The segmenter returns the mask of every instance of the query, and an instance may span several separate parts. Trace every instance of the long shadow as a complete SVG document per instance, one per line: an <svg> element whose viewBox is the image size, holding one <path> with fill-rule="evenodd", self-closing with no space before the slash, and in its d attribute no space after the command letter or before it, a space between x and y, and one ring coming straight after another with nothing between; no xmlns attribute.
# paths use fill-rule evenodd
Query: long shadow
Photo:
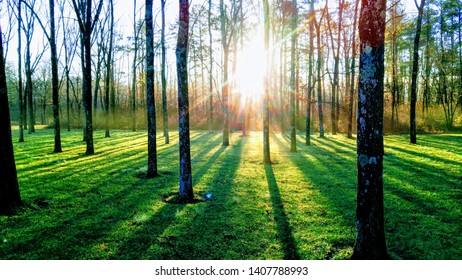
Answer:
<svg viewBox="0 0 462 280"><path fill-rule="evenodd" d="M269 163L264 165L265 171L268 187L270 193L272 206L274 213L274 218L276 222L277 226L278 238L281 244L284 251L284 260L299 260L300 256L298 253L295 239L293 238L292 228L289 223L287 216L276 179L272 167Z"/></svg>
<svg viewBox="0 0 462 280"><path fill-rule="evenodd" d="M239 229L234 226L230 219L234 216L233 211L236 206L232 201L231 194L233 191L233 181L236 176L241 160L243 145L242 140L238 139L231 146L219 148L200 172L196 176L196 185L200 183L204 186L202 190L212 194L212 199L204 203L194 205L194 209L188 218L188 221L177 226L175 231L183 233L175 237L176 242L169 246L175 248L183 254L182 259L229 259L233 257L222 255L221 252L226 252L231 247L236 247L234 243L243 241L238 239L239 233ZM213 172L213 178L208 177L204 180L203 175L208 172ZM175 256L164 256L164 258L175 259ZM204 236L208 237L207 242L203 240ZM240 249L245 250L244 246L239 246Z"/></svg>

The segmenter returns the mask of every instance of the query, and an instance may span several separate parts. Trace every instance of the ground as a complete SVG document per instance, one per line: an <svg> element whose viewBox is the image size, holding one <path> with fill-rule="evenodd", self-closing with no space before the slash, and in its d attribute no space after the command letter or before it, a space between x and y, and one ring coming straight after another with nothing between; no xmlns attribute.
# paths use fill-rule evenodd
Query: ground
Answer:
<svg viewBox="0 0 462 280"><path fill-rule="evenodd" d="M221 147L221 133L193 131L191 135L193 182L197 203L185 204L165 203L178 189L178 133L171 133L171 144L164 145L162 136L158 136L158 159L160 176L153 179L145 179L147 160L147 132L111 131L112 138L104 138L104 131L95 131L95 155L86 156L81 131L62 132L63 153L53 154L53 130L39 129L35 135L26 135L26 143L14 143L21 194L26 205L11 217L0 217L0 259L299 259L349 259L355 239L356 158L355 141L338 134L321 139L312 134L312 146L304 146L305 140L302 134L298 135L298 153L290 153L290 139L287 135L275 134L270 137L272 165L262 165L262 132L252 132L248 137L241 137L240 133L231 133L231 146ZM418 145L409 145L407 135L385 136L384 184L385 196L385 228L389 254L395 259L462 259L462 145L462 134L418 135Z"/></svg>

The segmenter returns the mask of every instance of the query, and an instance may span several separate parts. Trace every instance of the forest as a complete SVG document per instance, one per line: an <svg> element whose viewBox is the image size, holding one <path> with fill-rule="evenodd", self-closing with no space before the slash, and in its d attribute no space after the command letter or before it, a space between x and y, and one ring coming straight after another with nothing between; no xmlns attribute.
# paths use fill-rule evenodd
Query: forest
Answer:
<svg viewBox="0 0 462 280"><path fill-rule="evenodd" d="M323 0L170 0L3 0L1 5L0 132L0 259L419 259L461 259L462 227L462 6L459 0Z"/></svg>

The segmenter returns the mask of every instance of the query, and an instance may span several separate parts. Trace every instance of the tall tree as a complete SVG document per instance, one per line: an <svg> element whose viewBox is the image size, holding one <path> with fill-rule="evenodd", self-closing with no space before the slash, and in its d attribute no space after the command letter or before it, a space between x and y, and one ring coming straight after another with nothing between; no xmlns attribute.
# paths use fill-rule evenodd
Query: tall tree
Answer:
<svg viewBox="0 0 462 280"><path fill-rule="evenodd" d="M154 84L154 52L153 39L154 35L153 26L153 0L146 0L145 5L146 43L146 88L148 120L148 166L147 177L151 178L158 175L157 166L156 134L156 116L155 107Z"/></svg>
<svg viewBox="0 0 462 280"><path fill-rule="evenodd" d="M296 122L295 97L296 81L295 77L296 55L297 33L297 23L298 19L297 10L297 0L292 0L290 4L291 20L291 61L290 70L291 72L289 85L290 83L290 133L291 145L290 152L297 152L296 139Z"/></svg>
<svg viewBox="0 0 462 280"><path fill-rule="evenodd" d="M225 8L223 0L220 0L220 7L221 27L222 43L224 55L223 56L223 79L222 92L223 114L224 121L223 128L223 146L228 146L229 144L229 98L228 93L229 89L228 80L228 73L229 51L230 43L232 36L229 36L228 33L230 26L227 20Z"/></svg>
<svg viewBox="0 0 462 280"><path fill-rule="evenodd" d="M114 7L113 0L109 0L110 11L109 42L109 47L107 51L106 69L105 84L105 95L104 99L105 103L105 136L106 138L110 137L109 123L110 107L110 90L111 86L110 84L111 78L111 74L114 70L112 66L113 63L112 58L113 51L114 31Z"/></svg>
<svg viewBox="0 0 462 280"><path fill-rule="evenodd" d="M18 27L18 46L17 50L18 54L18 99L19 107L18 105L19 113L19 142L24 142L24 126L23 124L25 119L24 117L24 113L23 108L24 110L23 101L23 92L22 69L22 49L21 45L22 41L21 36L21 26L22 22L21 9L21 1L17 1L17 5L18 11L17 15Z"/></svg>
<svg viewBox="0 0 462 280"><path fill-rule="evenodd" d="M166 57L165 34L165 8L166 0L161 0L161 11L162 15L161 28L161 71L162 93L162 102L163 122L164 136L165 140L165 144L169 144L168 114L167 97L167 92L166 69Z"/></svg>
<svg viewBox="0 0 462 280"><path fill-rule="evenodd" d="M269 78L270 80L269 59L270 55L269 54L270 21L269 14L269 5L268 0L263 0L264 25L264 42L266 57L266 69L264 79L264 86L263 109L263 154L264 156L263 161L265 165L271 163L270 154L269 124L270 117L269 110Z"/></svg>
<svg viewBox="0 0 462 280"><path fill-rule="evenodd" d="M417 144L416 115L417 88L417 81L419 53L419 48L421 29L422 26L423 10L425 4L425 0L421 0L420 6L415 2L416 6L418 10L418 15L417 19L416 32L414 40L413 61L411 84L410 122L410 144Z"/></svg>
<svg viewBox="0 0 462 280"><path fill-rule="evenodd" d="M184 199L194 199L192 180L190 146L189 110L188 89L188 51L189 29L189 0L179 0L179 25L176 50L177 71L178 81L178 103L179 125L179 145L180 167L180 181L179 196Z"/></svg>
<svg viewBox="0 0 462 280"><path fill-rule="evenodd" d="M362 5L359 24L360 46L360 76L358 92L357 158L358 178L356 217L356 225L357 233L352 259L388 259L384 228L383 189L383 157L384 153L383 140L383 107L384 85L384 46L386 15L386 0L362 0Z"/></svg>
<svg viewBox="0 0 462 280"><path fill-rule="evenodd" d="M56 42L55 19L55 15L54 11L55 5L54 0L49 0L50 24L50 28L49 33L42 22L40 18L36 13L33 6L29 5L26 1L25 4L33 15L38 21L49 43L50 47L51 54L50 61L51 59L52 77L52 105L54 125L54 153L58 153L62 152L60 130L59 102L59 87L58 66L58 62Z"/></svg>
<svg viewBox="0 0 462 280"><path fill-rule="evenodd" d="M92 94L91 90L92 85L91 60L91 39L94 28L101 12L103 1L99 1L94 17L92 17L92 0L72 0L73 8L78 20L81 38L82 50L82 67L83 83L82 96L85 113L85 126L84 126L86 146L86 154L89 155L94 154L93 132L92 113L92 100L91 96Z"/></svg>
<svg viewBox="0 0 462 280"><path fill-rule="evenodd" d="M316 29L317 45L317 82L316 80L317 86L318 112L319 120L319 137L322 138L324 137L323 111L322 85L322 80L323 78L321 74L322 62L321 31L321 26L323 18L327 10L327 2L326 5L322 11L319 21L317 21L315 16L313 16L314 24Z"/></svg>
<svg viewBox="0 0 462 280"><path fill-rule="evenodd" d="M211 19L212 7L212 0L209 0L208 4L208 21L209 43L209 132L212 132L213 128L213 46L212 25Z"/></svg>
<svg viewBox="0 0 462 280"><path fill-rule="evenodd" d="M136 17L137 13L136 6L136 0L134 0L134 9L133 13L134 19L133 18L134 23L133 27L134 31L134 54L132 68L132 74L131 97L131 109L132 127L132 131L136 131L136 98L137 72L138 48L139 48L138 44L139 34L141 30L142 24L137 25Z"/></svg>
<svg viewBox="0 0 462 280"><path fill-rule="evenodd" d="M55 18L54 7L55 7L54 0L49 0L50 18L50 33L48 37L50 45L51 53L52 77L52 105L54 125L54 153L62 152L60 130L59 105L59 88L58 65L58 61L56 43Z"/></svg>
<svg viewBox="0 0 462 280"><path fill-rule="evenodd" d="M313 92L314 92L313 66L314 54L314 21L315 17L314 4L314 0L310 0L310 8L308 16L309 24L309 43L308 66L307 99L306 112L306 134L305 145L311 145L311 114L312 100L314 96Z"/></svg>
<svg viewBox="0 0 462 280"><path fill-rule="evenodd" d="M0 215L9 215L14 208L21 205L22 203L20 195L13 149L9 108L8 98L3 50L3 37L0 26L0 177L2 182L0 185Z"/></svg>
<svg viewBox="0 0 462 280"><path fill-rule="evenodd" d="M355 83L356 59L356 31L357 21L358 5L360 0L355 0L355 7L352 33L353 31L352 42L352 50L351 73L351 80L350 78L351 83L349 97L349 105L348 126L347 138L352 138L353 122L353 106L355 87L356 81Z"/></svg>

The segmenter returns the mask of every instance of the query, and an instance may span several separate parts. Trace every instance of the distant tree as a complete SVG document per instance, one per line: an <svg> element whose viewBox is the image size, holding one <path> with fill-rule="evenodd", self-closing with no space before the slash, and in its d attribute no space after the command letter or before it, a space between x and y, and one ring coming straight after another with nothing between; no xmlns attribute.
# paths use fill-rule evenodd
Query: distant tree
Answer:
<svg viewBox="0 0 462 280"><path fill-rule="evenodd" d="M264 83L263 111L264 116L263 119L263 152L264 156L263 161L265 165L271 163L270 152L269 126L270 117L269 110L269 84L270 74L269 67L268 64L265 72ZM264 0L263 3L264 25L264 42L266 57L266 61L269 62L269 45L270 29L269 6L268 0Z"/></svg>
<svg viewBox="0 0 462 280"><path fill-rule="evenodd" d="M421 29L422 25L423 11L425 3L425 0L421 0L420 7L415 1L418 11L418 15L417 20L416 31L414 40L413 61L412 74L411 87L410 122L410 143L415 144L417 143L417 139L416 120L416 112L417 90L417 79L419 59L419 48Z"/></svg>
<svg viewBox="0 0 462 280"><path fill-rule="evenodd" d="M85 113L85 126L84 126L86 146L86 154L89 155L94 154L93 134L92 111L92 100L91 96L92 94L91 90L92 85L91 60L91 40L93 31L100 14L103 2L102 0L99 1L94 17L92 18L92 0L72 0L73 8L78 20L79 27L80 29L82 53L82 62L83 86L82 95Z"/></svg>
<svg viewBox="0 0 462 280"><path fill-rule="evenodd" d="M383 157L384 153L383 142L383 106L384 84L384 47L386 12L386 0L362 0L362 5L359 25L360 45L360 74L358 96L357 148L358 188L357 193L356 224L357 234L352 259L388 259L384 228L383 189Z"/></svg>
<svg viewBox="0 0 462 280"><path fill-rule="evenodd" d="M179 125L179 145L180 167L180 183L179 196L184 199L194 199L192 181L190 146L189 110L188 89L188 60L187 62L188 52L189 24L189 0L179 0L179 25L176 50L177 71L178 81L178 103Z"/></svg>
<svg viewBox="0 0 462 280"><path fill-rule="evenodd" d="M212 24L211 18L212 10L212 0L208 0L208 21L209 43L209 132L212 132L213 128L213 45Z"/></svg>
<svg viewBox="0 0 462 280"><path fill-rule="evenodd" d="M311 111L312 105L314 98L314 86L313 71L314 49L314 18L315 14L314 7L314 0L310 0L310 7L308 15L309 23L309 43L308 66L307 99L306 112L306 124L305 135L306 133L305 145L311 145Z"/></svg>
<svg viewBox="0 0 462 280"><path fill-rule="evenodd" d="M0 26L0 176L1 180L0 189L0 215L9 215L14 208L21 205L22 203L20 195L15 162L12 139L10 118L8 98L3 50L3 37Z"/></svg>
<svg viewBox="0 0 462 280"><path fill-rule="evenodd" d="M59 102L59 87L58 66L58 62L56 42L55 19L55 14L54 12L55 4L54 0L49 0L50 24L50 30L47 31L46 27L42 22L40 18L36 13L33 6L31 6L26 2L24 2L30 11L37 20L41 27L48 41L50 46L51 56L50 56L52 72L52 105L54 125L54 153L58 153L62 152L60 130Z"/></svg>
<svg viewBox="0 0 462 280"><path fill-rule="evenodd" d="M24 125L25 120L24 115L23 87L22 72L22 51L21 26L22 22L21 9L21 1L17 1L17 5L18 13L17 11L18 33L18 46L17 50L18 54L18 85L19 117L19 142L24 142Z"/></svg>
<svg viewBox="0 0 462 280"><path fill-rule="evenodd" d="M109 123L110 107L110 102L111 74L114 70L112 58L113 52L114 30L114 7L113 0L109 0L110 11L109 40L109 46L107 52L106 66L105 87L105 94L104 98L105 110L105 136L106 138L110 137Z"/></svg>
<svg viewBox="0 0 462 280"><path fill-rule="evenodd" d="M165 144L169 144L168 112L167 99L167 92L166 69L166 57L165 34L165 8L166 0L161 0L161 12L162 16L161 31L161 71L162 93L162 102L163 124L164 136L165 140Z"/></svg>
<svg viewBox="0 0 462 280"><path fill-rule="evenodd" d="M348 128L347 137L352 139L353 123L353 104L355 88L355 84L356 58L356 31L357 21L358 5L360 0L355 0L355 7L352 33L353 31L352 42L352 50L351 73L351 80L350 78L351 83L349 97L349 103Z"/></svg>
<svg viewBox="0 0 462 280"><path fill-rule="evenodd" d="M156 114L155 107L154 84L154 52L153 39L154 35L153 24L153 0L146 0L145 5L146 43L146 88L148 120L148 166L147 177L151 178L158 175L157 166L156 134Z"/></svg>
<svg viewBox="0 0 462 280"><path fill-rule="evenodd" d="M321 39L322 41L321 34L321 26L323 18L327 10L327 1L326 5L323 10L319 20L316 20L316 18L313 14L313 19L316 30L317 44L317 82L316 80L317 86L318 112L319 120L319 137L324 137L323 111L323 107L322 105L323 101L322 94L322 77L321 73L322 63L322 48Z"/></svg>
<svg viewBox="0 0 462 280"><path fill-rule="evenodd" d="M297 152L296 139L296 121L295 104L296 76L295 71L296 73L295 65L296 67L296 55L297 33L297 23L298 19L297 10L297 0L292 0L292 2L286 2L290 5L291 19L291 49L290 80L289 85L290 83L290 133L291 145L290 152Z"/></svg>

